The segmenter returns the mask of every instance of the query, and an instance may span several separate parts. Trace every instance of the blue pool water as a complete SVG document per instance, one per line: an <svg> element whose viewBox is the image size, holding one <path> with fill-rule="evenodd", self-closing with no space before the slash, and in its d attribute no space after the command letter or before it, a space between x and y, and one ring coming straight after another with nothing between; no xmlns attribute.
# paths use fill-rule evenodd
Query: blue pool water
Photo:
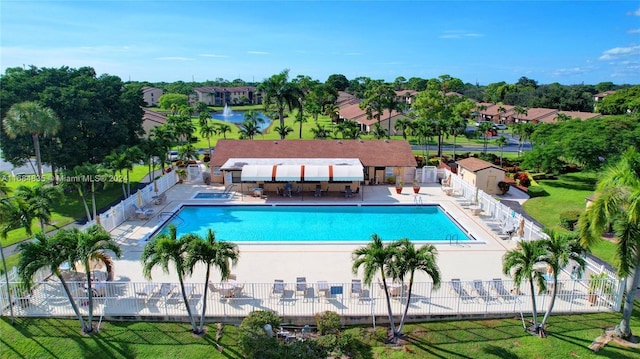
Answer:
<svg viewBox="0 0 640 359"><path fill-rule="evenodd" d="M372 234L376 234L386 241L391 241L406 237L413 241L439 241L448 242L451 238L460 241L469 241L467 234L437 206L255 206L185 206L160 230L164 232L169 224L176 224L178 237L188 233L195 233L204 236L209 228L213 229L218 240L240 243L310 242L336 242L345 243L368 242Z"/></svg>

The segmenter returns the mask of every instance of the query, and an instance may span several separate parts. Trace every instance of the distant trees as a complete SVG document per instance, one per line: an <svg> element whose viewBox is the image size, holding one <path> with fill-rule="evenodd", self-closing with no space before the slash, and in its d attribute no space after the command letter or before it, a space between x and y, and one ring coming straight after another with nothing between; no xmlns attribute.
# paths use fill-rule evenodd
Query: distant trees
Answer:
<svg viewBox="0 0 640 359"><path fill-rule="evenodd" d="M162 95L159 99L159 105L161 109L167 110L172 108L173 105L178 107L183 106L188 106L188 99L187 95L174 93L168 93Z"/></svg>
<svg viewBox="0 0 640 359"><path fill-rule="evenodd" d="M597 111L605 115L615 115L629 113L636 115L640 114L640 85L629 88L620 90L615 93L604 97L598 104Z"/></svg>

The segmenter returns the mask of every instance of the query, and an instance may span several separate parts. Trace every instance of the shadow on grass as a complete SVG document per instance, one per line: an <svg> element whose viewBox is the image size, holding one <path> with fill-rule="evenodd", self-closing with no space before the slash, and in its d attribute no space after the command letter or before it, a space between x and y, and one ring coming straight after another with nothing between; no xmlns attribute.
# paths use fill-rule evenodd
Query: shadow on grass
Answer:
<svg viewBox="0 0 640 359"><path fill-rule="evenodd" d="M517 359L520 357L507 349L498 346L492 345L488 345L484 347L483 346L482 351L486 354L492 355L498 358L505 359Z"/></svg>
<svg viewBox="0 0 640 359"><path fill-rule="evenodd" d="M539 182L541 185L556 188L560 188L573 190L588 191L593 191L596 185L587 183L579 182L569 182L558 180L544 180Z"/></svg>

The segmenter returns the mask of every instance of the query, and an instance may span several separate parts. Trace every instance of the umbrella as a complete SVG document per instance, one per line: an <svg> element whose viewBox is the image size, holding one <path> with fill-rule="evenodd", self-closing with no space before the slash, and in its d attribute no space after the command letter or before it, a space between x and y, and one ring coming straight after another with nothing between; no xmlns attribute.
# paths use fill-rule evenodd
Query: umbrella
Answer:
<svg viewBox="0 0 640 359"><path fill-rule="evenodd" d="M521 218L518 231L517 234L518 232L519 237L523 237L524 235L525 218Z"/></svg>

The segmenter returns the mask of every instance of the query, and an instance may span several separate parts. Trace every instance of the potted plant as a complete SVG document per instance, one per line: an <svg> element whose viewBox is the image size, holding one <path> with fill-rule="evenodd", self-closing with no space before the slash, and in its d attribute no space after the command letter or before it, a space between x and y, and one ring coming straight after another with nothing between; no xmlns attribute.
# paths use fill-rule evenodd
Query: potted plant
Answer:
<svg viewBox="0 0 640 359"><path fill-rule="evenodd" d="M612 283L605 280L609 277L604 272L599 274L591 274L590 277L589 287L587 299L592 306L595 305L599 296L607 296L611 294L613 289L612 287Z"/></svg>
<svg viewBox="0 0 640 359"><path fill-rule="evenodd" d="M400 182L397 182L395 187L396 191L397 194L401 194L402 190L404 186L404 182L402 181L398 181Z"/></svg>
<svg viewBox="0 0 640 359"><path fill-rule="evenodd" d="M418 194L420 190L420 186L417 180L414 177L412 186L414 193L414 194Z"/></svg>
<svg viewBox="0 0 640 359"><path fill-rule="evenodd" d="M178 181L179 183L183 183L187 178L187 171L183 168L179 168L175 170L178 177Z"/></svg>

